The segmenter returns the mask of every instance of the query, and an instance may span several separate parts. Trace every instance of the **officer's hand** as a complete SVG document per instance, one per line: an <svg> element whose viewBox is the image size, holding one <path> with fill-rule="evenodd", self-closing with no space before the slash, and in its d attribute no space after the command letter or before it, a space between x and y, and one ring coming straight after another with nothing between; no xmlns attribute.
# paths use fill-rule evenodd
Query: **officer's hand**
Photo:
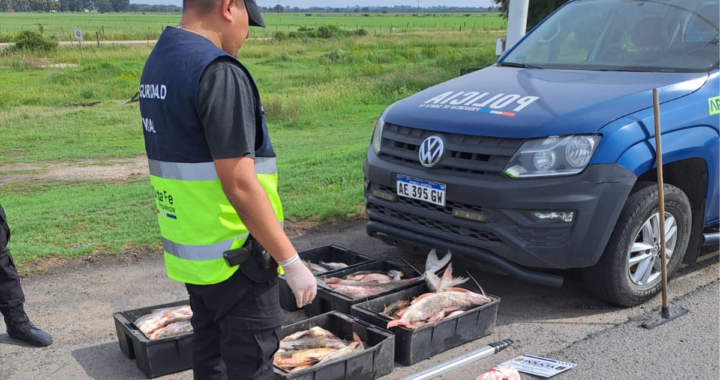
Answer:
<svg viewBox="0 0 720 380"><path fill-rule="evenodd" d="M311 303L315 298L317 291L317 281L310 271L304 264L296 253L291 259L279 263L285 273L284 275L288 285L295 295L297 307L301 308Z"/></svg>

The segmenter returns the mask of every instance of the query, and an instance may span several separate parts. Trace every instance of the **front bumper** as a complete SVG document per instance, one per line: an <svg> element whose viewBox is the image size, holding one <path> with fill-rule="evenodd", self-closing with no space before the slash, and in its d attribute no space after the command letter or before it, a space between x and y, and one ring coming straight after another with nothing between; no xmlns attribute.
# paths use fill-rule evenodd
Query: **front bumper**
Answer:
<svg viewBox="0 0 720 380"><path fill-rule="evenodd" d="M472 253L493 254L505 260L524 267L562 269L592 266L599 260L636 178L632 172L616 164L592 165L578 176L514 180L500 176L475 176L469 173L445 173L380 159L370 147L364 167L366 181L365 203L369 219L368 232L371 236L379 234L408 243L441 249L461 245L466 256L483 257ZM446 208L399 197L394 202L372 196L372 190L377 189L390 193L396 193L396 176L401 174L447 185ZM573 223L539 223L524 215L525 210L550 211L575 211ZM484 214L486 222L481 222L458 218L451 215L453 207Z"/></svg>

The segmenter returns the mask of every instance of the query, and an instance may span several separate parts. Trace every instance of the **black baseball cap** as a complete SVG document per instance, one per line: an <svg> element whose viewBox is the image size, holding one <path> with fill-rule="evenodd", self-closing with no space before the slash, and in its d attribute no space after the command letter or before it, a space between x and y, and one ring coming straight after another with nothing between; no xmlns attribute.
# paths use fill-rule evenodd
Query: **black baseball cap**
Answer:
<svg viewBox="0 0 720 380"><path fill-rule="evenodd" d="M255 0L244 0L248 14L249 18L249 26L265 27L265 25L259 9Z"/></svg>

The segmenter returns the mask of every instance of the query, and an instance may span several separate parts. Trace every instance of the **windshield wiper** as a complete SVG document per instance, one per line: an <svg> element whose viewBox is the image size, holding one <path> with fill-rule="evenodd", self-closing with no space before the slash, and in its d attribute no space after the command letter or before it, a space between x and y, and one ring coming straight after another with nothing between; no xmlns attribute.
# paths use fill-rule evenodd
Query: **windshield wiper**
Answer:
<svg viewBox="0 0 720 380"><path fill-rule="evenodd" d="M672 68L652 67L648 67L646 68L618 68L614 69L606 68L596 70L594 71L609 72L626 72L647 73L659 73L657 72L666 73L672 73L677 72L677 69Z"/></svg>
<svg viewBox="0 0 720 380"><path fill-rule="evenodd" d="M501 62L500 61L499 66L509 67L524 68L539 69L543 69L543 67L535 66L521 63L511 62Z"/></svg>

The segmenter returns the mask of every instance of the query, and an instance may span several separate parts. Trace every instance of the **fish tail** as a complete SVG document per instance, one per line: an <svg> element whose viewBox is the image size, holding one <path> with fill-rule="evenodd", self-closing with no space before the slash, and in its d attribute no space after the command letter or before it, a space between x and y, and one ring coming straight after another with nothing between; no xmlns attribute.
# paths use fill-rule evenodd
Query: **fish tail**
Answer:
<svg viewBox="0 0 720 380"><path fill-rule="evenodd" d="M456 277L452 279L452 287L466 283L468 280L469 282L469 278L465 277Z"/></svg>
<svg viewBox="0 0 720 380"><path fill-rule="evenodd" d="M437 254L434 248L429 254L426 261L425 271L434 273L442 269L446 265L450 262L451 258L451 254L450 250L444 255L442 259L438 259Z"/></svg>

